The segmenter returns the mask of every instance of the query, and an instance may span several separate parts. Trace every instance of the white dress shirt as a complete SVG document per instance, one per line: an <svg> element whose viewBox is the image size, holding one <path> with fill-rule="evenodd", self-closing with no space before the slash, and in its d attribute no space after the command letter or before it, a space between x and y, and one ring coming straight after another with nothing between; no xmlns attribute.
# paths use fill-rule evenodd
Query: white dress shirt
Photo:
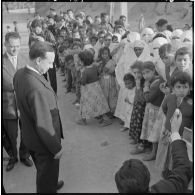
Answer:
<svg viewBox="0 0 195 195"><path fill-rule="evenodd" d="M28 65L26 67L31 70L39 74L40 75L41 75L36 69Z"/></svg>
<svg viewBox="0 0 195 195"><path fill-rule="evenodd" d="M16 68L17 70L17 56L12 56L7 52L8 59L10 60L15 70Z"/></svg>

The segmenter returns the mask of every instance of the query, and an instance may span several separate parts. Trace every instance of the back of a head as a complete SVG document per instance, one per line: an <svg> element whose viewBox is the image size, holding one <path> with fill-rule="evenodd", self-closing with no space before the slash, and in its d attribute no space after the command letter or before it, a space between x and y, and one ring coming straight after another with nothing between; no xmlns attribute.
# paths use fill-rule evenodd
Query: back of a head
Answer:
<svg viewBox="0 0 195 195"><path fill-rule="evenodd" d="M117 172L115 175L115 179L116 185L118 189L119 193L147 193L149 189L150 175L148 168L139 160L137 159L131 159L126 161L125 161L122 166Z"/></svg>
<svg viewBox="0 0 195 195"><path fill-rule="evenodd" d="M84 66L88 66L92 64L93 63L93 59L94 57L92 53L93 52L87 51L89 50L85 50L83 51L78 54L78 55L81 61L83 62Z"/></svg>
<svg viewBox="0 0 195 195"><path fill-rule="evenodd" d="M156 23L156 25L160 27L161 26L166 25L164 24L168 24L168 21L165 19L159 19Z"/></svg>
<svg viewBox="0 0 195 195"><path fill-rule="evenodd" d="M174 52L172 48L172 45L169 43L162 45L159 49L159 55L162 60L165 56L168 56L166 55L172 53L173 55Z"/></svg>

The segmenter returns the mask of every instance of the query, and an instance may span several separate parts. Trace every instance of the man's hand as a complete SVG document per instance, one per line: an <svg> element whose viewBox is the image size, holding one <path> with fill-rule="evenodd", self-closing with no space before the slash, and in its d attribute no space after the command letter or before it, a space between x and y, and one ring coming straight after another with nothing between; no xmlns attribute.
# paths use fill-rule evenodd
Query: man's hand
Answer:
<svg viewBox="0 0 195 195"><path fill-rule="evenodd" d="M180 110L178 109L176 109L170 121L171 123L171 129L172 133L179 132L179 129L181 125L182 119L182 114Z"/></svg>
<svg viewBox="0 0 195 195"><path fill-rule="evenodd" d="M63 149L61 149L54 157L54 159L60 159L62 155L63 151Z"/></svg>

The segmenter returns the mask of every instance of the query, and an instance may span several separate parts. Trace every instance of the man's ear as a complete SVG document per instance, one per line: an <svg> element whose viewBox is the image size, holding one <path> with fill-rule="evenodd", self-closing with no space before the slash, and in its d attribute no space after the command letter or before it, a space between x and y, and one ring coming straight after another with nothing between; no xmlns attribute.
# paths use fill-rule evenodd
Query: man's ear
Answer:
<svg viewBox="0 0 195 195"><path fill-rule="evenodd" d="M41 61L41 58L39 57L35 59L36 64L39 65Z"/></svg>

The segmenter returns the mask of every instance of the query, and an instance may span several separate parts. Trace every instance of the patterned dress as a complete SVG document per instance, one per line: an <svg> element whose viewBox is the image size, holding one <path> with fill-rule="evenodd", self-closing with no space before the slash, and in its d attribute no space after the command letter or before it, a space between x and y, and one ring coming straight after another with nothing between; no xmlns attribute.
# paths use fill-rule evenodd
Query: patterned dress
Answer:
<svg viewBox="0 0 195 195"><path fill-rule="evenodd" d="M136 94L131 117L130 127L129 132L129 136L131 136L136 142L140 142L140 136L142 128L142 124L144 116L145 109L146 105L145 99L141 97L142 95L140 90L136 90Z"/></svg>

